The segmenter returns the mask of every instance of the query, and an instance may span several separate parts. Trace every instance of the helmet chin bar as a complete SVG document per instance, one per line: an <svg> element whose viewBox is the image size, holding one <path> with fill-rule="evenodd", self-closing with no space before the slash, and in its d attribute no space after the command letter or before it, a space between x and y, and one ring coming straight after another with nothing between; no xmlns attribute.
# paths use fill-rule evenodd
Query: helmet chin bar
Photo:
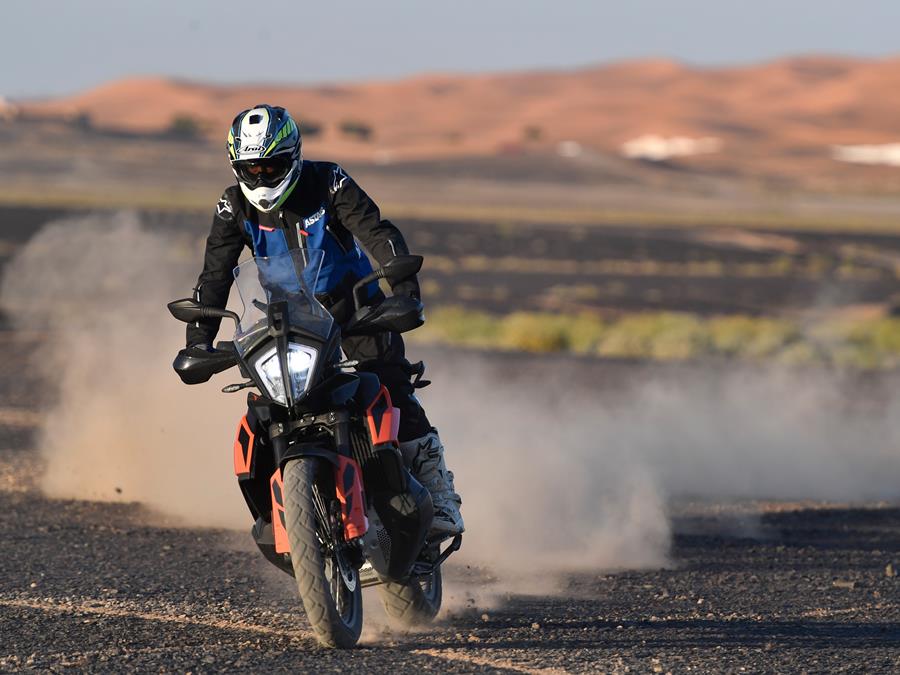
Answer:
<svg viewBox="0 0 900 675"><path fill-rule="evenodd" d="M302 165L301 159L297 157L292 168L281 182L273 187L262 186L252 189L244 184L237 172L233 170L243 193L254 207L263 212L268 212L274 209L285 194L298 179Z"/></svg>

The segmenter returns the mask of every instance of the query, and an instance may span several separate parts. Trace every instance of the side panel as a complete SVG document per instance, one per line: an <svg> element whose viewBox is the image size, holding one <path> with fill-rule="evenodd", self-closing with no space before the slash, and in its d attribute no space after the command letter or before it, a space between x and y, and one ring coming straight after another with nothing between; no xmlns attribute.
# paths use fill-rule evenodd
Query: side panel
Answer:
<svg viewBox="0 0 900 675"><path fill-rule="evenodd" d="M363 535L368 529L368 520L365 513L362 485L362 475L356 461L348 457L338 455L338 464L335 468L335 476L336 496L341 505L345 539L350 540Z"/></svg>
<svg viewBox="0 0 900 675"><path fill-rule="evenodd" d="M241 419L237 429L234 445L234 472L239 478L248 477L251 472L255 435L252 430L245 414Z"/></svg>
<svg viewBox="0 0 900 675"><path fill-rule="evenodd" d="M286 522L284 500L284 490L281 470L277 469L273 474L270 480L271 493L272 497L272 522L276 552L281 553L286 553L290 552L290 546L287 535L286 528Z"/></svg>
<svg viewBox="0 0 900 675"><path fill-rule="evenodd" d="M366 410L367 422L373 445L377 445L385 443L396 443L398 438L400 415L399 409L393 406L388 390L382 385L378 394Z"/></svg>

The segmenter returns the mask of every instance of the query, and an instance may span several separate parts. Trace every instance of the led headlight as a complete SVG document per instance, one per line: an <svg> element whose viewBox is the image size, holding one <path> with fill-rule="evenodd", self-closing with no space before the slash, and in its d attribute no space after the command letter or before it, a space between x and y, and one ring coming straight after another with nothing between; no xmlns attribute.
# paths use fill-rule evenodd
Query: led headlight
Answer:
<svg viewBox="0 0 900 675"><path fill-rule="evenodd" d="M309 383L309 377L316 360L318 352L315 348L304 345L289 343L288 348L288 367L291 383L292 392L295 399L305 392ZM272 347L256 361L255 369L263 383L269 395L273 400L286 405L286 396L279 359L276 348Z"/></svg>

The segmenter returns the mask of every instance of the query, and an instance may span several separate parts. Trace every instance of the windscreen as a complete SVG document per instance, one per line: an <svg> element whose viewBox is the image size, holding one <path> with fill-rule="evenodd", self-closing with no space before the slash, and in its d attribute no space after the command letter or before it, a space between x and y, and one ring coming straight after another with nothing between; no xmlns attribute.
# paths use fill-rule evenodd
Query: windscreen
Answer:
<svg viewBox="0 0 900 675"><path fill-rule="evenodd" d="M324 255L324 251L312 249L294 249L286 253L270 257L256 257L233 269L236 283L244 308L234 341L239 353L243 354L268 327L267 308L270 303L284 301L288 303L288 317L291 325L300 327L325 339L328 335L334 319L313 294Z"/></svg>

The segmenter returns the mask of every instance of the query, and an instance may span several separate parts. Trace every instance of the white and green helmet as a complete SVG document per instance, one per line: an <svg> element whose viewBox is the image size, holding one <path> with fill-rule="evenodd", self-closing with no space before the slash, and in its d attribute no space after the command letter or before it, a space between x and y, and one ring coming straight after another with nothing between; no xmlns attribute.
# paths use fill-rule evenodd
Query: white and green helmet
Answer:
<svg viewBox="0 0 900 675"><path fill-rule="evenodd" d="M301 139L298 126L284 108L261 104L237 114L227 136L227 150L233 171L245 196L257 209L267 212L279 207L288 198L298 181L302 165Z"/></svg>

